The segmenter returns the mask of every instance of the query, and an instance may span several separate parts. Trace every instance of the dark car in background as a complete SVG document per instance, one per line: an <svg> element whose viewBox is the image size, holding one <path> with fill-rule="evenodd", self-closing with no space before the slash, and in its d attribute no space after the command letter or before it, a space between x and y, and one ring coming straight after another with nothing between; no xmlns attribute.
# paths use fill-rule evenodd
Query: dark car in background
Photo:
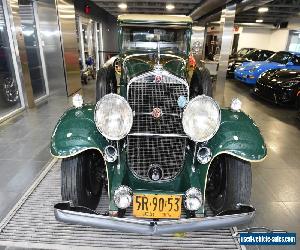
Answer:
<svg viewBox="0 0 300 250"><path fill-rule="evenodd" d="M10 67L8 58L9 58L8 54L8 50L3 44L3 42L0 37L0 106L12 106L19 102L19 93L17 83L13 74Z"/></svg>
<svg viewBox="0 0 300 250"><path fill-rule="evenodd" d="M229 61L227 72L227 76L229 77L233 77L235 69L243 63L245 62L258 61L264 61L266 60L275 53L275 52L268 50L254 49L245 54L245 55L234 58L231 58Z"/></svg>
<svg viewBox="0 0 300 250"><path fill-rule="evenodd" d="M283 104L297 106L298 101L297 100L297 95L299 95L300 87L300 70L280 69L274 69L265 72L261 74L257 81L256 85L252 92L256 95L277 104Z"/></svg>
<svg viewBox="0 0 300 250"><path fill-rule="evenodd" d="M241 48L241 49L234 53L232 53L229 57L229 59L241 57L245 55L251 51L255 49L256 48Z"/></svg>

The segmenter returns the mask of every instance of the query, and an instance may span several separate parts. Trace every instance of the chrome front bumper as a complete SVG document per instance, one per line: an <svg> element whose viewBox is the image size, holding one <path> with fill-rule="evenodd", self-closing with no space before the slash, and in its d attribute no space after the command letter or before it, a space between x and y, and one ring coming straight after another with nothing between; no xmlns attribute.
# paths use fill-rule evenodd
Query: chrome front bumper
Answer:
<svg viewBox="0 0 300 250"><path fill-rule="evenodd" d="M196 231L225 228L247 224L252 220L255 214L255 209L251 206L241 205L235 210L223 212L217 216L209 217L172 220L168 220L154 221L142 219L128 218L120 218L107 216L98 214L94 211L84 207L73 207L68 201L63 203L59 203L54 206L54 212L55 218L59 221L72 224L76 224L95 227L97 228L110 229L126 232L151 235L156 235L180 232Z"/></svg>

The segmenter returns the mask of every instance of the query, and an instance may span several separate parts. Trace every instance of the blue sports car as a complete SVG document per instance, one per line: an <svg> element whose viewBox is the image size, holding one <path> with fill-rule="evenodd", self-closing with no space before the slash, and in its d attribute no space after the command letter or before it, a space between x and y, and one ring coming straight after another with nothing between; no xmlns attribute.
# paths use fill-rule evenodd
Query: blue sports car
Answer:
<svg viewBox="0 0 300 250"><path fill-rule="evenodd" d="M243 82L251 85L255 85L258 78L260 74L268 70L273 69L281 69L285 68L295 70L300 70L300 53L280 51L276 53L269 58L265 61L247 62L244 63L240 66L234 71L234 78Z"/></svg>

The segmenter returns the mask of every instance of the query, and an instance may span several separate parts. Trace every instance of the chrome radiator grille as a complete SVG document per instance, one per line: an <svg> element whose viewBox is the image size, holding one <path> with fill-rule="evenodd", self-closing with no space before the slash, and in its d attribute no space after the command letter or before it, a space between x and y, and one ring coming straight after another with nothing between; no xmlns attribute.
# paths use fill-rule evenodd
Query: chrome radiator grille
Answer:
<svg viewBox="0 0 300 250"><path fill-rule="evenodd" d="M179 173L183 165L184 161L184 155L185 145L186 139L178 137L177 138L141 136L128 136L128 159L129 165L132 171L139 177L143 179L147 179L150 166L158 164L163 171L163 175L162 180L167 180L171 179Z"/></svg>
<svg viewBox="0 0 300 250"><path fill-rule="evenodd" d="M179 97L184 97L187 101L189 96L187 83L183 80L166 72L162 71L154 71L132 79L129 84L127 93L128 101L135 114L131 131L128 137L128 165L137 177L144 179L148 179L148 172L152 165L159 166L163 172L162 180L169 180L176 176L182 168L184 161L184 155L186 140L183 129L181 116L183 109L179 107L178 102ZM153 110L158 108L162 113L157 119L153 115ZM159 74L160 80L158 83L156 77Z"/></svg>

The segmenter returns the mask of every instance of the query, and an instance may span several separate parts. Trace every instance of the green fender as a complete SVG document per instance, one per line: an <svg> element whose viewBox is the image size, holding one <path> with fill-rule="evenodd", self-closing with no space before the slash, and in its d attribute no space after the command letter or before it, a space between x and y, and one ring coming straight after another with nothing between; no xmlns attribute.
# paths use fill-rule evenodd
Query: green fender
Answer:
<svg viewBox="0 0 300 250"><path fill-rule="evenodd" d="M267 148L264 141L259 129L253 120L247 115L241 111L234 111L230 109L221 109L221 122L220 127L218 131L212 139L207 143L207 147L211 148L212 154L212 159L209 163L201 165L196 159L196 172L199 171L201 187L201 189L205 197L208 170L215 157L221 154L229 154L246 161L253 162L262 161L266 157L267 153Z"/></svg>
<svg viewBox="0 0 300 250"><path fill-rule="evenodd" d="M108 141L100 134L95 125L94 118L94 109L95 105L88 105L83 106L82 108L72 108L66 111L59 120L55 128L51 138L51 154L56 157L63 158L75 155L85 150L94 148L100 151L106 146L108 145Z"/></svg>
<svg viewBox="0 0 300 250"><path fill-rule="evenodd" d="M59 120L55 128L51 138L51 151L52 155L58 158L67 158L78 154L89 149L95 149L102 153L104 149L110 143L101 134L96 127L94 120L94 111L95 105L88 104L80 108L72 108L66 111ZM114 162L115 163L106 162L107 177L109 181L108 190L109 195L112 197L116 188L122 184L123 177L126 172L125 164L126 160L122 158L125 156L123 152L121 152L122 163L118 166L118 161ZM113 199L110 199L110 210L118 211L115 205Z"/></svg>
<svg viewBox="0 0 300 250"><path fill-rule="evenodd" d="M212 139L208 142L208 146L212 151L214 157L219 154L224 153L230 154L247 161L260 161L265 157L267 153L267 149L262 136L259 129L252 119L242 111L233 111L230 109L221 109L221 123L220 127L218 131Z"/></svg>

